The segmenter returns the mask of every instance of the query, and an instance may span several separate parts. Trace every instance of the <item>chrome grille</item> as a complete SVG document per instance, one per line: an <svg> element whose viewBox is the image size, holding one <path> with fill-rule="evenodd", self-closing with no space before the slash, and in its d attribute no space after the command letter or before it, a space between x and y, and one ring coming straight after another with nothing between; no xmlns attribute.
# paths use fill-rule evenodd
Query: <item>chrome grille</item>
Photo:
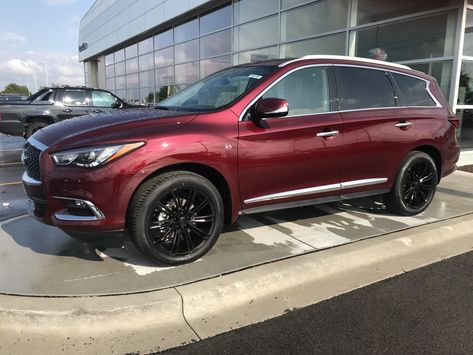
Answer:
<svg viewBox="0 0 473 355"><path fill-rule="evenodd" d="M42 151L29 143L26 143L23 150L23 156L22 154L23 163L25 167L27 174L30 178L40 181L41 180L40 161L40 155Z"/></svg>

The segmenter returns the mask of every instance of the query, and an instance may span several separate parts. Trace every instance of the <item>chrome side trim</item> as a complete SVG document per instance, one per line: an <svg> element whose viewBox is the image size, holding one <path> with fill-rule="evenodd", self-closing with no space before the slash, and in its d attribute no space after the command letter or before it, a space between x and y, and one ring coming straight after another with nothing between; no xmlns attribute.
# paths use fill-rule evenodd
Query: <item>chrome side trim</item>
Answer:
<svg viewBox="0 0 473 355"><path fill-rule="evenodd" d="M240 211L239 214L244 215L272 211L306 206L327 203L365 197L379 195L389 192L389 189L385 189L381 190L374 190L363 192L354 193L345 195L339 195L320 198L311 199L299 201L294 201L282 203L272 204L255 207L253 207Z"/></svg>
<svg viewBox="0 0 473 355"><path fill-rule="evenodd" d="M279 67L283 67L289 64L304 60L311 60L309 59L315 60L319 59L324 60L342 60L362 62L373 64L385 65L386 66L405 69L412 69L405 65L377 60L367 58L347 56L333 55L306 55L306 56L285 62L280 64Z"/></svg>
<svg viewBox="0 0 473 355"><path fill-rule="evenodd" d="M319 193L335 191L339 191L344 189L353 188L372 185L379 184L387 182L388 178L368 178L370 179L365 179L345 182L334 184L320 186L301 189L294 190L271 194L261 196L245 200L244 201L245 204L249 204L254 203L294 197Z"/></svg>
<svg viewBox="0 0 473 355"><path fill-rule="evenodd" d="M36 186L37 186L41 185L42 182L34 179L29 176L25 171L22 176L22 181L25 185Z"/></svg>
<svg viewBox="0 0 473 355"><path fill-rule="evenodd" d="M27 141L28 143L32 145L38 149L42 151L46 150L49 147L47 146L36 139L32 137L30 137Z"/></svg>
<svg viewBox="0 0 473 355"><path fill-rule="evenodd" d="M370 179L354 180L356 181L343 182L339 185L341 185L341 189L354 188L358 187L367 186L384 183L389 179L385 178L368 178Z"/></svg>
<svg viewBox="0 0 473 355"><path fill-rule="evenodd" d="M75 201L75 200L80 201L87 205L87 206L95 216L80 216L72 215L65 211L60 211L55 214L56 218L61 220L80 221L88 221L101 220L106 218L102 211L95 206L92 202L83 199L71 197L67 197L53 196L53 198L64 200ZM57 217L58 213L61 218ZM67 217L69 219L63 219Z"/></svg>

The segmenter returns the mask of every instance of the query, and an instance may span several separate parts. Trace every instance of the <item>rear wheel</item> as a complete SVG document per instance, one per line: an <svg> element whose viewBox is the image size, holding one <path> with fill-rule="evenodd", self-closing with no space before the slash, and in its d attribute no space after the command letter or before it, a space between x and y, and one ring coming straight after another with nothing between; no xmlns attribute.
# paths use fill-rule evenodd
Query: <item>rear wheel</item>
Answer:
<svg viewBox="0 0 473 355"><path fill-rule="evenodd" d="M391 192L384 196L384 203L389 210L397 214L404 215L415 215L425 210L429 205L434 197L438 180L437 168L434 161L428 154L418 151L413 151L408 154L401 164Z"/></svg>
<svg viewBox="0 0 473 355"><path fill-rule="evenodd" d="M162 174L144 183L137 191L132 200L128 217L128 227L130 236L139 250L156 262L174 265L187 263L195 260L207 253L217 240L221 232L223 224L223 203L220 194L213 184L202 176L189 172L179 171Z"/></svg>
<svg viewBox="0 0 473 355"><path fill-rule="evenodd" d="M32 122L31 122L26 125L25 134L26 135L24 135L26 139L30 138L34 133L44 127L48 126L48 123L43 121L34 121Z"/></svg>

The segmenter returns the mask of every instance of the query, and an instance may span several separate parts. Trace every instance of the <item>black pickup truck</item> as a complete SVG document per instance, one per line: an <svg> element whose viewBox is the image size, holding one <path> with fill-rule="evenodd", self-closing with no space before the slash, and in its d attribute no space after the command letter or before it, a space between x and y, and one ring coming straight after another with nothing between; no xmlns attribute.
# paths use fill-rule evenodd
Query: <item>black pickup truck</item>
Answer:
<svg viewBox="0 0 473 355"><path fill-rule="evenodd" d="M21 136L28 138L36 131L46 126L69 118L95 113L108 112L114 110L135 107L144 107L129 105L116 96L109 92L104 90L82 87L52 87L42 89L25 100L9 103L5 102L0 104L0 132L5 134Z"/></svg>

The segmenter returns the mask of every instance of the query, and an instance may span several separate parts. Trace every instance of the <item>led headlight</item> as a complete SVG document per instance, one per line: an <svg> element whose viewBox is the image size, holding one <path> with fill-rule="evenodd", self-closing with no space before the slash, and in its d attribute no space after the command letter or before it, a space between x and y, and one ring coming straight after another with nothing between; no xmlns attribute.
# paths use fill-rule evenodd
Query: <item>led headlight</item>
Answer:
<svg viewBox="0 0 473 355"><path fill-rule="evenodd" d="M99 146L66 151L56 153L52 154L52 159L55 165L61 166L65 166L69 165L89 168L96 167L111 161L144 145L144 142L137 142L139 143L134 143L110 146Z"/></svg>

